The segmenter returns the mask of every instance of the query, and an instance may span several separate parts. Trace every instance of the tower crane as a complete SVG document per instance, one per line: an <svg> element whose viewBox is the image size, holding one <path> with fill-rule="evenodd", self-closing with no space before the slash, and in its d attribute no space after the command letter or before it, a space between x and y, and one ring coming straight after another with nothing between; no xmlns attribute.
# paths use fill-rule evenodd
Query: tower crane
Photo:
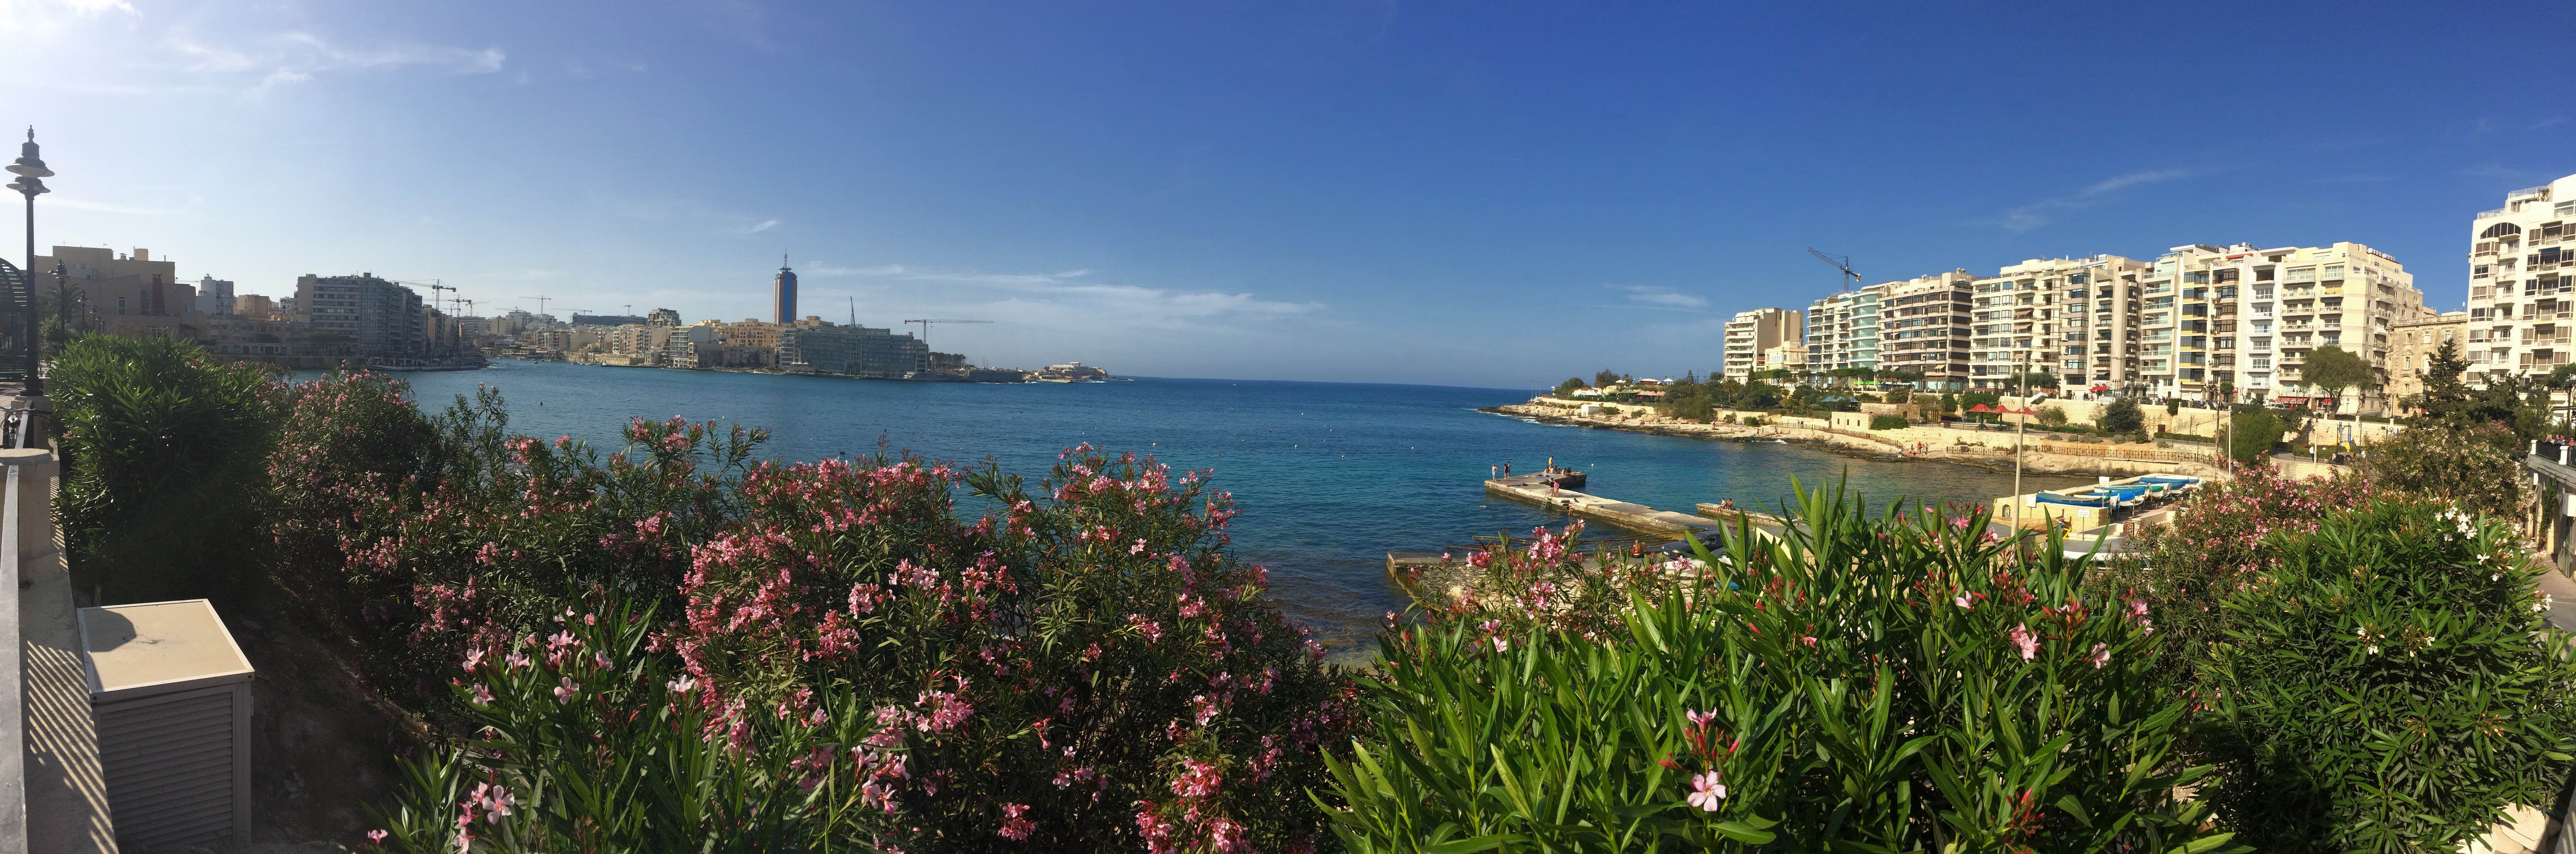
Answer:
<svg viewBox="0 0 2576 854"><path fill-rule="evenodd" d="M523 296L522 299L532 299L538 301L540 305L540 309L538 314L542 315L546 313L546 302L554 298L544 295L537 295L535 296Z"/></svg>
<svg viewBox="0 0 2576 854"><path fill-rule="evenodd" d="M1841 290L1846 293L1861 280L1860 276L1848 266L1849 256L1831 256L1811 247L1806 251L1841 272Z"/></svg>
<svg viewBox="0 0 2576 854"><path fill-rule="evenodd" d="M928 336L931 324L988 324L994 322L987 320L953 319L910 319L901 321L906 324L922 324L922 340L926 350L928 347Z"/></svg>

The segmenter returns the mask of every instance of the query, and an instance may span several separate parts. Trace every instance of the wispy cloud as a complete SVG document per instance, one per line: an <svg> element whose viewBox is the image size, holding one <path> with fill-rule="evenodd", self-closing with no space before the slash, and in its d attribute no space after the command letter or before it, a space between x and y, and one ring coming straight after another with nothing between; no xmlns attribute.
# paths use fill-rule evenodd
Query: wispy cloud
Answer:
<svg viewBox="0 0 2576 854"><path fill-rule="evenodd" d="M487 280L520 281L545 281L565 278L569 274L564 271L536 268L517 268L478 274L473 278Z"/></svg>
<svg viewBox="0 0 2576 854"><path fill-rule="evenodd" d="M775 218L769 218L742 227L740 231L744 234L754 234L766 231L780 224L780 220Z"/></svg>
<svg viewBox="0 0 2576 854"><path fill-rule="evenodd" d="M2553 116L2541 119L2531 124L2528 129L2535 130L2551 127L2568 123L2571 119L2567 116Z"/></svg>
<svg viewBox="0 0 2576 854"><path fill-rule="evenodd" d="M2109 201L2120 191L2136 187L2207 175L2211 170L2196 168L2173 168L2132 172L2097 181L2067 195L2046 199L2015 207L1992 221L2006 230L2021 233L2046 225L2057 215L2096 206Z"/></svg>
<svg viewBox="0 0 2576 854"><path fill-rule="evenodd" d="M49 32L80 18L114 12L129 16L137 15L136 11L127 0L0 0L0 34Z"/></svg>
<svg viewBox="0 0 2576 854"><path fill-rule="evenodd" d="M2516 169L2503 166L2499 163L2491 161L2486 163L2460 169L2456 171L2459 176L2478 179L2505 180L2517 180L2536 174L2530 170Z"/></svg>
<svg viewBox="0 0 2576 854"><path fill-rule="evenodd" d="M251 38L238 45L209 42L187 33L174 31L162 40L169 54L179 59L178 70L201 77L231 80L254 80L244 91L259 97L280 86L303 83L331 73L417 69L454 74L492 74L504 69L507 54L499 47L472 48L398 43L371 47L349 47L308 31L289 31Z"/></svg>
<svg viewBox="0 0 2576 854"><path fill-rule="evenodd" d="M870 267L819 265L813 270L824 275L866 277L899 282L933 282L989 291L993 299L977 304L985 310L1013 310L1025 319L1067 320L1091 324L1105 317L1141 325L1169 328L1228 319L1282 318L1309 314L1325 307L1321 303L1271 300L1240 292L1200 291L1152 287L1098 280L1093 269L1075 269L1052 273L993 273L974 271L920 269L897 263Z"/></svg>
<svg viewBox="0 0 2576 854"><path fill-rule="evenodd" d="M166 209L85 201L77 199L56 197L46 199L40 203L49 207L106 213L129 215L162 215L174 212Z"/></svg>
<svg viewBox="0 0 2576 854"><path fill-rule="evenodd" d="M1618 285L1603 285L1609 289L1623 292L1630 302L1660 307L1696 310L1706 309L1710 301L1703 297L1676 292L1668 288L1656 286Z"/></svg>

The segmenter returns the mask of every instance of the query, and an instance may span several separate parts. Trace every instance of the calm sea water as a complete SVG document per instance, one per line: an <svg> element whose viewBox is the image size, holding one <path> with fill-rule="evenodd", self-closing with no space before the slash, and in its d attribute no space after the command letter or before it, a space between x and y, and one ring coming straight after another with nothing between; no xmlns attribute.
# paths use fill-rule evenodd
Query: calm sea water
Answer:
<svg viewBox="0 0 2576 854"><path fill-rule="evenodd" d="M410 374L417 400L434 409L483 383L499 387L509 401L513 429L535 436L566 435L612 449L629 417L718 419L771 428L767 456L804 460L889 447L962 463L991 459L1036 481L1064 447L1083 442L1156 456L1176 469L1213 469L1215 486L1233 493L1242 512L1232 527L1238 556L1271 568L1275 591L1290 610L1336 647L1366 640L1383 612L1404 607L1383 572L1386 551L1450 549L1495 534L1563 524L1563 516L1487 497L1480 486L1491 466L1510 461L1519 472L1537 469L1548 459L1589 472L1588 492L1688 513L1695 502L1725 499L1768 508L1787 498L1792 475L1811 485L1842 478L1875 506L1894 498L1980 502L2011 491L2011 476L1953 464L1863 460L1793 445L1723 442L1545 425L1479 412L1476 408L1525 401L1533 391L1397 385L1162 379L1076 384L942 384L506 362L482 371ZM2076 479L2031 477L2029 488L2057 488Z"/></svg>

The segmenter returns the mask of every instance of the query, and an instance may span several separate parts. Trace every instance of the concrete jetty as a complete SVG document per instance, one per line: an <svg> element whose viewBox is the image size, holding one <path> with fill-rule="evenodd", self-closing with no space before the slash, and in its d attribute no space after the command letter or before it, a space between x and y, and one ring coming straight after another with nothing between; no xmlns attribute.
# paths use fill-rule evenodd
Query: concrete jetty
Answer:
<svg viewBox="0 0 2576 854"><path fill-rule="evenodd" d="M1485 480L1486 492L1521 502L1565 512L1640 534L1676 539L1697 531L1704 541L1712 540L1727 522L1694 515L1656 509L1649 506L1597 496L1565 488L1568 480L1580 485L1582 476L1579 471L1518 475Z"/></svg>

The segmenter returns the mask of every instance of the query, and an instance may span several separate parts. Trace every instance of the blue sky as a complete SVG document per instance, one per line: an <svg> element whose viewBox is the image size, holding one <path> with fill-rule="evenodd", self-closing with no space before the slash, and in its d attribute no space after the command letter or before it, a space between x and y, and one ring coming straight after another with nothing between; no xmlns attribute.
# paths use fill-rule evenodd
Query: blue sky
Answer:
<svg viewBox="0 0 2576 854"><path fill-rule="evenodd" d="M2426 4L1965 4L1079 3L358 3L0 0L0 125L36 124L58 177L39 217L39 242L150 248L253 293L289 293L295 274L358 272L459 285L480 306L678 309L687 320L765 315L768 277L783 249L803 276L806 313L882 326L910 317L973 317L997 324L939 328L933 343L989 364L1029 366L1078 358L1126 374L1532 386L1606 367L1654 375L1716 366L1725 315L1760 305L1801 306L1836 286L1806 246L1846 255L1870 281L2105 251L2145 258L2177 243L2372 244L2400 259L2438 306L2462 302L2468 218L2514 190L2576 171L2567 53L2512 36L2576 30L2576 7L2564 3Z"/></svg>

